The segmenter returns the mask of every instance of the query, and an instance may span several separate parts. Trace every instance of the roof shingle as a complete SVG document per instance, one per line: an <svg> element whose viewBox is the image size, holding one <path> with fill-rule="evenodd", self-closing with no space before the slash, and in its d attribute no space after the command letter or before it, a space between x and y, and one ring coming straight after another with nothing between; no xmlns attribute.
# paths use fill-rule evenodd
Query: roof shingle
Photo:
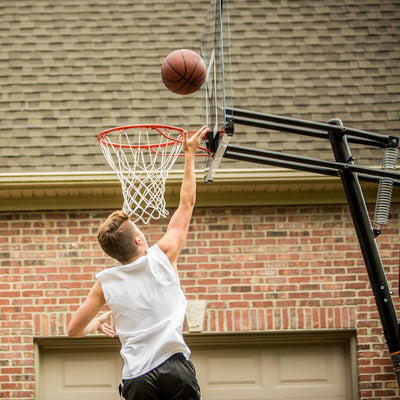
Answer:
<svg viewBox="0 0 400 400"><path fill-rule="evenodd" d="M175 48L191 48L198 52L209 2L201 0L191 1L173 0L137 2L126 0L65 0L59 1L39 0L34 2L22 1L1 1L0 6L0 138L1 173L44 171L96 171L109 170L95 139L98 132L109 127L134 123L158 122L193 129L201 124L201 93L180 97L166 90L160 78L160 68L163 58ZM396 0L369 0L361 3L345 0L280 1L276 2L231 0L229 4L232 60L233 105L239 108L324 122L333 117L340 117L346 126L397 136L399 131L400 65L400 2ZM238 126L231 143L331 158L330 145L308 138ZM369 164L380 164L381 153L371 149L355 150L360 161ZM236 163L226 160L220 168L228 168Z"/></svg>

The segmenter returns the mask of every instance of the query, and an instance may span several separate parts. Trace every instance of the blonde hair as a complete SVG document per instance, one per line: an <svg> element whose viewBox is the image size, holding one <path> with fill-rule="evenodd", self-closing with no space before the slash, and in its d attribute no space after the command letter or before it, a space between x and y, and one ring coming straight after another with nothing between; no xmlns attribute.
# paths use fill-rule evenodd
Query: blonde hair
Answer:
<svg viewBox="0 0 400 400"><path fill-rule="evenodd" d="M134 238L135 238L136 230L128 215L122 211L118 210L109 215L103 223L99 227L97 237L99 243L104 251L111 257L123 264L129 262L137 253L137 247Z"/></svg>

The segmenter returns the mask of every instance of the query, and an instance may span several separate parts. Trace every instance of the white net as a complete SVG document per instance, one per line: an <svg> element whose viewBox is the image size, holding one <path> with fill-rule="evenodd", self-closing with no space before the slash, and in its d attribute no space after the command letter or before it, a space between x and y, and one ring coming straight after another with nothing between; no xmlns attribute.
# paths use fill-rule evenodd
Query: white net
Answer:
<svg viewBox="0 0 400 400"><path fill-rule="evenodd" d="M104 155L110 165L117 175L122 187L122 191L124 199L123 211L130 215L135 222L141 220L146 225L151 218L156 219L168 216L164 197L165 185L169 173L182 149L181 136L183 129L159 125L146 126L142 125L116 128L104 132L99 135L99 141Z"/></svg>

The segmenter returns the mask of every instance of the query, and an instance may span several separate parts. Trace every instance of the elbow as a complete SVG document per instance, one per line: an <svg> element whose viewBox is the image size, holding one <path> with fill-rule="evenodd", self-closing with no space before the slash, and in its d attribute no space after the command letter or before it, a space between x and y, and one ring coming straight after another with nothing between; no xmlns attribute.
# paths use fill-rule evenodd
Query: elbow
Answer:
<svg viewBox="0 0 400 400"><path fill-rule="evenodd" d="M81 337L81 336L78 331L78 330L74 328L70 323L67 327L66 332L68 336L68 337L72 338L76 338Z"/></svg>
<svg viewBox="0 0 400 400"><path fill-rule="evenodd" d="M191 196L181 200L180 203L180 204L182 208L186 208L188 210L193 210L193 209L195 205L196 200L196 196L194 195L192 196Z"/></svg>
<svg viewBox="0 0 400 400"><path fill-rule="evenodd" d="M69 337L71 338L75 338L76 336L76 335L73 330L67 328L67 332L66 332L68 336Z"/></svg>

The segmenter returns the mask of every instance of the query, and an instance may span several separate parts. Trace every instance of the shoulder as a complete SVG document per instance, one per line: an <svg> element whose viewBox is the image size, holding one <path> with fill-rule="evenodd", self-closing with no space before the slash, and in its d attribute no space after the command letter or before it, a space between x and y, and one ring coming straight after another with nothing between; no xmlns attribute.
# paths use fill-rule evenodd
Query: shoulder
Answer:
<svg viewBox="0 0 400 400"><path fill-rule="evenodd" d="M161 262L170 264L170 262L167 256L163 250L162 250L158 244L156 244L154 245L148 249L147 256L151 258L156 258Z"/></svg>
<svg viewBox="0 0 400 400"><path fill-rule="evenodd" d="M173 275L177 275L177 271L176 266L172 263L171 262L166 253L162 250L158 244L155 244L149 249L148 254L150 256L152 260L157 260L158 263L164 266L164 268L168 269L169 271L173 271Z"/></svg>
<svg viewBox="0 0 400 400"><path fill-rule="evenodd" d="M103 288L102 290L102 286L99 280L97 280L92 287L89 293L88 298L88 299L92 299L91 300L99 303L102 304L105 302Z"/></svg>

